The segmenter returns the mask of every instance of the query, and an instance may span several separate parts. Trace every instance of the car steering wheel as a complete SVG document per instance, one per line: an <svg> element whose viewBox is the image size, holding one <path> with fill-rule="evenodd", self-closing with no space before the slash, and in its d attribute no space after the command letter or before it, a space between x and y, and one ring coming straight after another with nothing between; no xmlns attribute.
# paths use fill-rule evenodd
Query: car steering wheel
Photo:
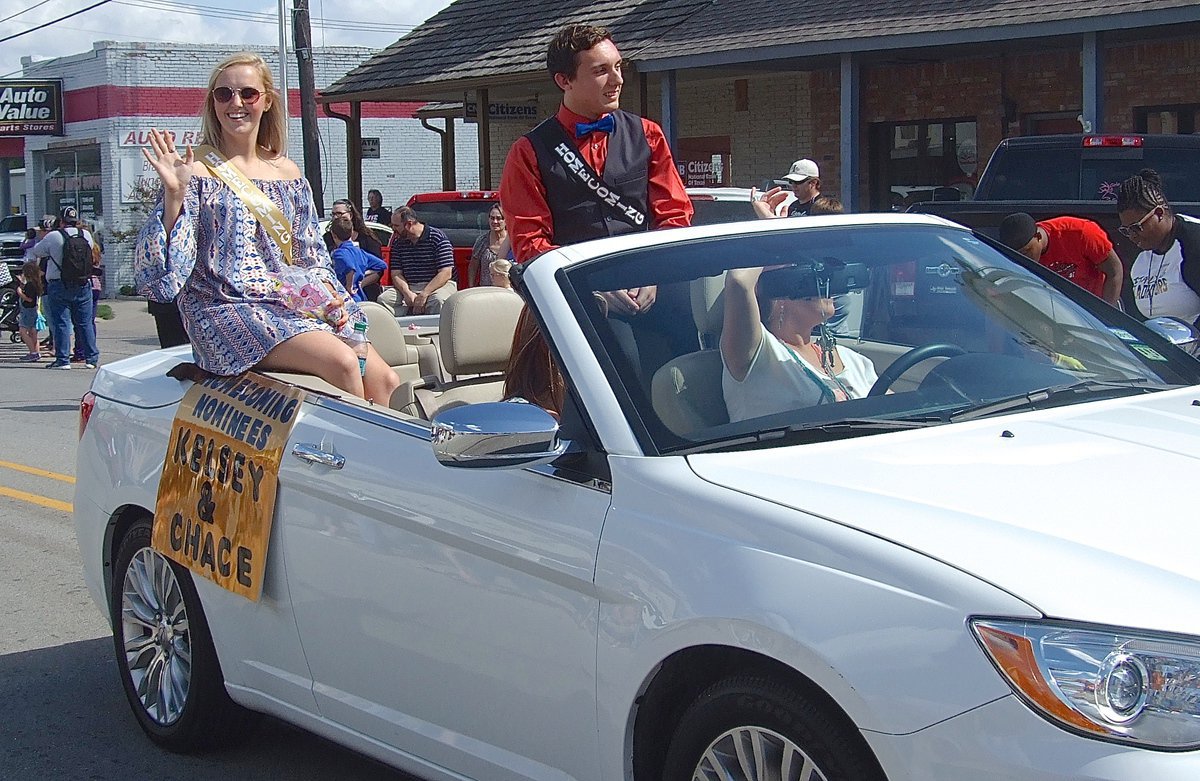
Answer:
<svg viewBox="0 0 1200 781"><path fill-rule="evenodd" d="M899 377L918 364L928 359L936 357L952 357L964 355L967 351L956 345L945 343L932 343L913 348L899 357L880 374L868 393L868 397L873 397L885 394Z"/></svg>

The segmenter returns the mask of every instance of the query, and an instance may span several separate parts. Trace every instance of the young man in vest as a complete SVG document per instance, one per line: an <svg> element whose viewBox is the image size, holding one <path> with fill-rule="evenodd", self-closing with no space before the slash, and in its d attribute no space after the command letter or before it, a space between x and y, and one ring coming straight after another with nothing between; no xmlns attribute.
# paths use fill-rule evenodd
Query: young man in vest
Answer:
<svg viewBox="0 0 1200 781"><path fill-rule="evenodd" d="M36 258L48 258L45 269L47 285L45 298L49 324L54 343L55 360L45 367L52 369L71 369L70 352L72 332L78 333L82 343L78 347L84 358L86 368L95 369L99 361L95 329L92 290L88 275L70 285L63 280L64 252L70 237L83 236L87 242L87 270L90 274L93 240L91 233L77 227L78 217L76 209L69 206L63 208L60 215L61 229L49 232L31 251Z"/></svg>
<svg viewBox="0 0 1200 781"><path fill-rule="evenodd" d="M499 190L515 259L522 263L559 246L629 232L689 226L693 210L660 125L618 109L623 80L622 59L606 28L577 24L565 27L554 36L547 50L547 69L563 95L559 111L514 143L505 163ZM654 286L605 293L610 315L629 318L632 324L652 309L659 294Z"/></svg>

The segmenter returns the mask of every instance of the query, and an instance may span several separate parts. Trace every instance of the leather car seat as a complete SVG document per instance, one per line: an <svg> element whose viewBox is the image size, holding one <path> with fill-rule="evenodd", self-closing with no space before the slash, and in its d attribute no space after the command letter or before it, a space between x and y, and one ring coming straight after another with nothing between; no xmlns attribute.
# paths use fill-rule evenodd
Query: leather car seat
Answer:
<svg viewBox="0 0 1200 781"><path fill-rule="evenodd" d="M442 364L450 380L429 382L413 390L419 414L429 420L439 409L462 404L501 400L504 382L503 372L510 355L512 339L524 301L517 293L505 288L485 286L462 290L450 296L443 305L439 317L439 335Z"/></svg>
<svg viewBox="0 0 1200 781"><path fill-rule="evenodd" d="M721 425L729 422L722 391L722 362L718 349L707 349L679 356L671 360L656 371L651 384L651 402L656 413L669 430L678 435L685 437L697 431Z"/></svg>

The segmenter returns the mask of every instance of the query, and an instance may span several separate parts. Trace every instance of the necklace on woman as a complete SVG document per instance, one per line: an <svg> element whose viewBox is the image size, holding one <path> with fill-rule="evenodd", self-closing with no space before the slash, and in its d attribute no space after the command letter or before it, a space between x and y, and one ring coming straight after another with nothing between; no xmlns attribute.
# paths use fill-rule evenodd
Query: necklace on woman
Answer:
<svg viewBox="0 0 1200 781"><path fill-rule="evenodd" d="M1147 262L1147 270L1148 274L1147 281L1148 309L1147 316L1151 317L1155 316L1153 305L1154 301L1154 295L1158 278L1162 274L1166 259L1166 255L1170 252L1170 247L1165 252L1161 253L1157 273L1153 269L1153 261L1156 254L1154 250L1150 250L1150 256Z"/></svg>

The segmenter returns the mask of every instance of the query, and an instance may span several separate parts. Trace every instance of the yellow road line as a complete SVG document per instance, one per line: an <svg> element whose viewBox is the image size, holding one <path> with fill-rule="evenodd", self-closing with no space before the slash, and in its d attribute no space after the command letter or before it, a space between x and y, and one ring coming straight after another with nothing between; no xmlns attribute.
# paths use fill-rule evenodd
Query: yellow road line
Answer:
<svg viewBox="0 0 1200 781"><path fill-rule="evenodd" d="M5 496L45 507L58 510L69 513L73 512L73 505L70 503L48 498L42 496L0 486L0 496Z"/></svg>
<svg viewBox="0 0 1200 781"><path fill-rule="evenodd" d="M53 479L72 484L76 482L73 476L48 471L12 462L0 460L0 468L6 468L30 474Z"/></svg>

